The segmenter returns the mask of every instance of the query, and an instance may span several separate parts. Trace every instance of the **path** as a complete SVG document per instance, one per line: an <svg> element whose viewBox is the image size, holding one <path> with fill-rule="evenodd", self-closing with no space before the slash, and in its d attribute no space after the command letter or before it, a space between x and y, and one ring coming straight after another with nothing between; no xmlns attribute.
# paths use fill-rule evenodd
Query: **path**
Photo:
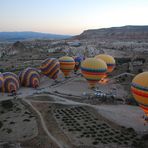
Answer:
<svg viewBox="0 0 148 148"><path fill-rule="evenodd" d="M50 139L51 139L57 144L59 148L65 148L65 146L61 146L61 143L58 142L56 138L51 135L47 128L43 118L41 114L31 103L31 102L25 99L22 99L22 101L28 104L37 114L38 115L41 122L43 128L45 132L48 136Z"/></svg>

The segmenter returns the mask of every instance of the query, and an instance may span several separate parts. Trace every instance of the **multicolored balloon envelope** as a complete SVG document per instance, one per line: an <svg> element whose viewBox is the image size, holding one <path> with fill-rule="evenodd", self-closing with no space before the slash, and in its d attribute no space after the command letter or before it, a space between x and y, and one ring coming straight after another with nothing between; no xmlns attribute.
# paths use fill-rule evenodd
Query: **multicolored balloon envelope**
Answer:
<svg viewBox="0 0 148 148"><path fill-rule="evenodd" d="M103 60L94 58L88 58L82 62L81 67L81 71L83 75L88 82L91 88L95 87L96 83L103 78L106 74L107 70L107 66L105 62Z"/></svg>
<svg viewBox="0 0 148 148"><path fill-rule="evenodd" d="M78 69L80 68L81 63L83 59L83 58L79 56L75 56L77 57L74 57L75 62L75 66L74 70L75 72L79 70Z"/></svg>
<svg viewBox="0 0 148 148"><path fill-rule="evenodd" d="M0 90L2 88L4 81L3 73L2 75L0 72Z"/></svg>
<svg viewBox="0 0 148 148"><path fill-rule="evenodd" d="M20 86L19 81L19 79L17 75L11 72L7 72L3 73L3 75L4 80L1 90L2 92L6 92L10 93L17 92L17 90L18 90Z"/></svg>
<svg viewBox="0 0 148 148"><path fill-rule="evenodd" d="M144 72L139 74L133 79L131 86L131 90L134 97L139 104L139 105L143 110L146 114L148 117L148 72Z"/></svg>
<svg viewBox="0 0 148 148"><path fill-rule="evenodd" d="M60 67L61 71L63 72L65 77L67 77L70 73L73 69L74 71L75 63L75 62L73 58L68 56L64 56L60 58L59 57Z"/></svg>
<svg viewBox="0 0 148 148"><path fill-rule="evenodd" d="M115 60L112 56L105 54L100 54L96 56L95 57L95 58L100 59L102 59L107 65L107 72L109 72L109 73L113 71L115 67Z"/></svg>
<svg viewBox="0 0 148 148"><path fill-rule="evenodd" d="M40 67L41 70L43 74L50 78L55 80L56 79L60 69L60 64L58 60L54 58L49 58L44 61L42 63Z"/></svg>
<svg viewBox="0 0 148 148"><path fill-rule="evenodd" d="M40 75L37 69L33 68L26 68L26 69L21 72L20 72L19 76L20 82L22 86L31 87L35 88L39 86L40 80Z"/></svg>

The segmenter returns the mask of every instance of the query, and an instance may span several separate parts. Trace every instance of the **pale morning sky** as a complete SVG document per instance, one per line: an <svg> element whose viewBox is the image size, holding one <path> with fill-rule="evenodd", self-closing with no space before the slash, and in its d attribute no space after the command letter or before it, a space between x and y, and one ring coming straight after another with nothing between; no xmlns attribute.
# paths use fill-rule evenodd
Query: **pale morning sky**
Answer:
<svg viewBox="0 0 148 148"><path fill-rule="evenodd" d="M0 31L31 31L52 33L59 34L68 34L72 35L79 34L85 30L90 29L94 29L106 27L120 26L127 25L148 25L148 0L0 0Z"/></svg>

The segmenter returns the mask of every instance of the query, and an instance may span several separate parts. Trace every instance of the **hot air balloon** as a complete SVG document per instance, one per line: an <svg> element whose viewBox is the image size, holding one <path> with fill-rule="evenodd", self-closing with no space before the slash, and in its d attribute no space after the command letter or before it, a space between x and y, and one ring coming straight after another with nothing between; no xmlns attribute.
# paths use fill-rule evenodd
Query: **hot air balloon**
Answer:
<svg viewBox="0 0 148 148"><path fill-rule="evenodd" d="M77 72L80 67L82 60L83 60L82 57L78 56L77 56L75 57L74 58L75 62L75 66L74 71Z"/></svg>
<svg viewBox="0 0 148 148"><path fill-rule="evenodd" d="M81 70L82 74L88 82L91 88L95 87L96 83L103 78L106 74L107 70L107 66L105 62L103 60L94 58L88 58L82 62L81 66Z"/></svg>
<svg viewBox="0 0 148 148"><path fill-rule="evenodd" d="M139 104L139 105L143 110L147 116L148 118L148 72L145 72L141 73L136 76L135 77L132 82L131 86L131 90L134 97Z"/></svg>
<svg viewBox="0 0 148 148"><path fill-rule="evenodd" d="M59 57L60 67L61 71L63 72L65 77L67 77L74 68L75 66L75 62L73 58L68 56L64 56L60 58Z"/></svg>
<svg viewBox="0 0 148 148"><path fill-rule="evenodd" d="M48 77L55 80L56 79L60 69L60 64L58 60L54 58L48 58L44 61L43 61L40 67L42 73Z"/></svg>
<svg viewBox="0 0 148 148"><path fill-rule="evenodd" d="M1 90L2 92L15 93L16 93L20 86L19 81L19 79L17 75L11 72L7 72L3 73L3 80L4 78L3 84Z"/></svg>
<svg viewBox="0 0 148 148"><path fill-rule="evenodd" d="M0 90L2 88L4 81L3 73L2 75L0 72Z"/></svg>
<svg viewBox="0 0 148 148"><path fill-rule="evenodd" d="M94 57L97 58L98 60L98 58L103 60L107 65L107 72L109 73L113 71L115 67L115 60L112 56L105 54L100 54Z"/></svg>
<svg viewBox="0 0 148 148"><path fill-rule="evenodd" d="M33 68L26 68L26 69L21 72L20 71L19 77L21 85L27 87L31 87L35 88L39 86L40 80L40 75L37 69Z"/></svg>

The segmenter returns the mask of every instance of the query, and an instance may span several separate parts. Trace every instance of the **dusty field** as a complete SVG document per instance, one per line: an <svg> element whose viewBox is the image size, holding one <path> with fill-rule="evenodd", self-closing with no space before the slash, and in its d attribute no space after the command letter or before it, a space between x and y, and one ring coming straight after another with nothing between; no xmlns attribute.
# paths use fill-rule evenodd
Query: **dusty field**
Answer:
<svg viewBox="0 0 148 148"><path fill-rule="evenodd" d="M37 136L38 132L37 122L36 121L36 117L29 111L27 107L23 105L20 101L15 101L17 100L13 101L13 106L9 108L3 107L1 102L0 104L0 121L2 125L0 127L0 141L20 141L30 139L36 136Z"/></svg>
<svg viewBox="0 0 148 148"><path fill-rule="evenodd" d="M2 105L2 103L0 103L0 148L12 146L12 147L33 148L47 148L48 146L52 147L57 148L56 144L47 136L43 130L37 115L31 110L29 106L23 103L19 100L12 100L13 104L14 105L10 108L4 108ZM10 97L6 97L7 99L9 98L10 100Z"/></svg>
<svg viewBox="0 0 148 148"><path fill-rule="evenodd" d="M146 140L141 140L141 138L144 134L148 134L148 123L146 123L142 117L144 114L142 110L137 106L126 105L125 99L131 97L130 91L130 87L129 85L132 78L127 76L113 79L108 83L104 84L97 84L96 90L89 89L87 81L80 75L76 75L72 73L70 78L65 79L62 75L59 76L58 81L53 81L46 77L42 77L40 87L36 89L23 87L19 89L17 96L18 100L8 94L0 94L0 101L12 99L15 105L11 109L7 109L3 113L3 109L0 105L0 121L3 121L4 125L0 129L0 147L2 142L9 142L19 144L20 142L20 147L25 148L47 148L51 147L55 148L59 147L68 148L86 147L90 148L97 147L101 148L108 147L136 147L141 148L139 147L147 148L146 144L147 137L145 137ZM99 94L104 95L102 98ZM30 104L33 104L32 108ZM24 101L28 101L28 103Z"/></svg>
<svg viewBox="0 0 148 148"><path fill-rule="evenodd" d="M48 136L45 132L42 126L41 121L38 115L35 111L31 109L29 105L25 103L24 102L22 103L27 105L26 106L32 110L32 115L33 113L36 117L36 121L38 126L38 135L36 137L32 138L31 138L28 140L22 141L20 145L21 145L21 148L49 148L47 147L54 148L58 148L58 147Z"/></svg>
<svg viewBox="0 0 148 148"><path fill-rule="evenodd" d="M73 105L63 105L56 103L57 104L43 103L35 102L34 100L33 104L42 114L49 130L58 140L62 144L69 147L106 147L104 146L111 147L130 147L135 144L135 145L140 143L140 138L135 131L131 128L126 128L122 126L122 127L108 120L99 114L93 109L87 106Z"/></svg>

